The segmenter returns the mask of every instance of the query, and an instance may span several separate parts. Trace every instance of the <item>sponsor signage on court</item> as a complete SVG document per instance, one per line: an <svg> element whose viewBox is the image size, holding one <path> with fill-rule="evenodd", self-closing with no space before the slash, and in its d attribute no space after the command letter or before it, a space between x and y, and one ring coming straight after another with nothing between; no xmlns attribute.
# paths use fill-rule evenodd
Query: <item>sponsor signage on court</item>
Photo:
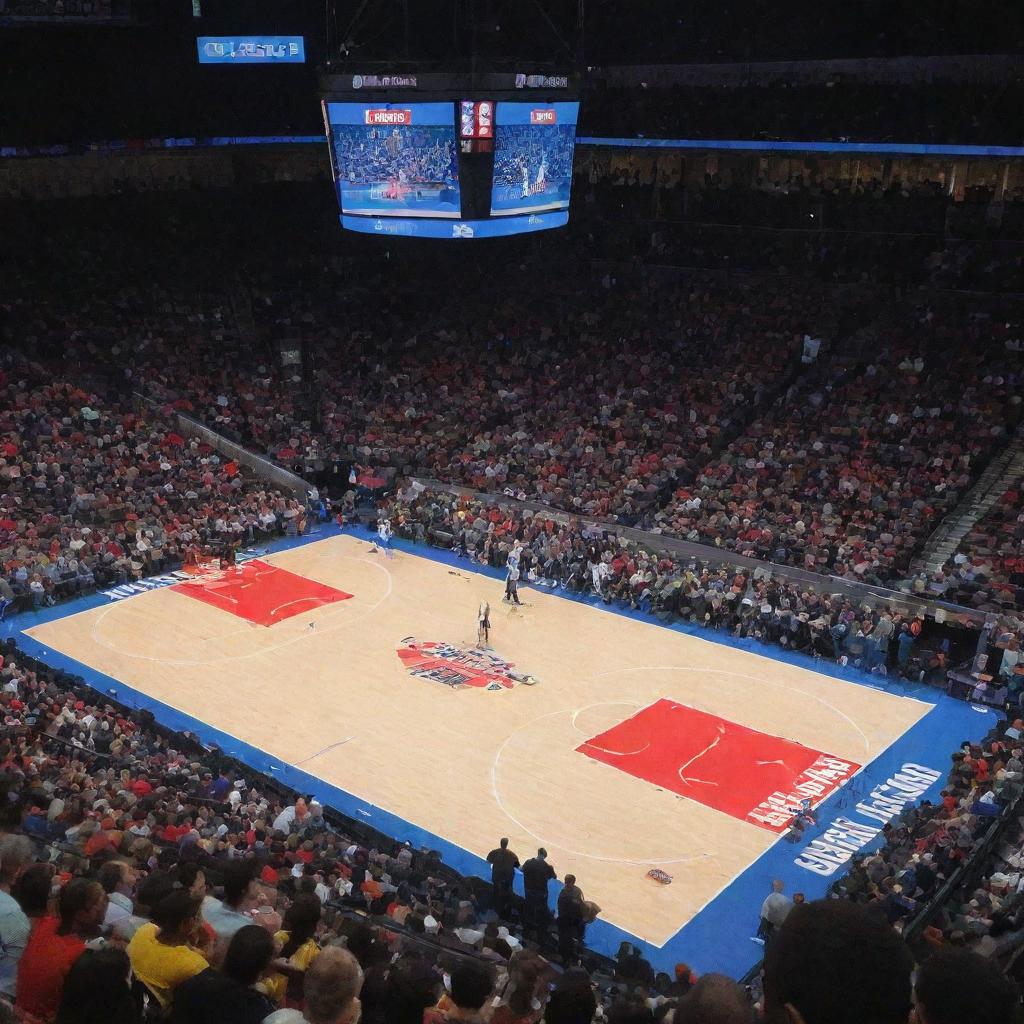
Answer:
<svg viewBox="0 0 1024 1024"><path fill-rule="evenodd" d="M781 737L770 735L664 697L576 748L578 752L675 794L776 834L786 833L797 815L821 803L860 770L859 764Z"/></svg>
<svg viewBox="0 0 1024 1024"><path fill-rule="evenodd" d="M495 691L512 688L518 683L534 684L538 681L536 677L516 671L514 665L489 650L467 647L440 641L420 641L408 636L400 642L397 654L411 676L444 684L453 688L472 687Z"/></svg>
<svg viewBox="0 0 1024 1024"><path fill-rule="evenodd" d="M795 865L822 876L831 876L841 869L845 870L852 857L881 833L882 827L899 814L908 804L917 802L941 777L941 771L914 763L908 763L883 783L876 785L864 799L858 802L850 815L836 818L820 837L814 838L795 860Z"/></svg>
<svg viewBox="0 0 1024 1024"><path fill-rule="evenodd" d="M809 766L800 772L785 791L776 790L749 812L748 817L758 824L775 829L789 827L804 801L810 801L811 805L817 804L850 778L860 766L854 763L828 755L821 755Z"/></svg>
<svg viewBox="0 0 1024 1024"><path fill-rule="evenodd" d="M124 584L101 592L107 598L115 601L120 600L153 590L195 580L203 575L220 572L220 565L211 564L195 566L188 570L182 569ZM259 557L256 552L240 553L236 555L235 564L240 565Z"/></svg>

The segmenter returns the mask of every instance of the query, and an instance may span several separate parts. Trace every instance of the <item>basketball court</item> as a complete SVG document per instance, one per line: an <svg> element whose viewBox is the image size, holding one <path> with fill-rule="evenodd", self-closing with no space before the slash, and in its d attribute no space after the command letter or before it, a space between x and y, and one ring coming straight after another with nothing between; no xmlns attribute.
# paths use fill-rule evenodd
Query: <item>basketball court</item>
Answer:
<svg viewBox="0 0 1024 1024"><path fill-rule="evenodd" d="M448 554L400 545L391 559L373 551L367 537L324 527L320 536L286 542L227 573L165 578L18 618L26 649L155 714L169 725L189 729L254 765L395 837L437 847L453 867L489 877L484 858L504 835L523 861L543 845L560 878L570 871L602 912L587 941L612 953L621 939L635 940L661 970L683 959L698 969L740 974L758 960L758 908L776 876L813 899L842 874L850 856L880 842L880 828L908 801L939 794L951 753L964 738L984 735L992 715L935 693L828 665L822 672L807 658L614 610L558 593L522 586L523 609L502 605L502 580ZM490 648L476 649L476 611L485 599L491 606ZM796 843L788 827L802 800L816 821Z"/></svg>

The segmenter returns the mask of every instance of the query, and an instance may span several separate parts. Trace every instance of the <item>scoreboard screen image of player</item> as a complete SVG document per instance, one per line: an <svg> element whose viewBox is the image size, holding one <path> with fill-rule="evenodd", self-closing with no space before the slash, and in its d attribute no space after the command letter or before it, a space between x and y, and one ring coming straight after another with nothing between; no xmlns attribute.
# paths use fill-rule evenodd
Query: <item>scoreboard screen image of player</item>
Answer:
<svg viewBox="0 0 1024 1024"><path fill-rule="evenodd" d="M449 102L365 102L325 102L325 111L335 179L342 213L355 216L417 218L460 218L461 208L453 104Z"/></svg>
<svg viewBox="0 0 1024 1024"><path fill-rule="evenodd" d="M495 217L569 209L574 147L579 102L513 102L499 101L496 106L494 163L490 213Z"/></svg>

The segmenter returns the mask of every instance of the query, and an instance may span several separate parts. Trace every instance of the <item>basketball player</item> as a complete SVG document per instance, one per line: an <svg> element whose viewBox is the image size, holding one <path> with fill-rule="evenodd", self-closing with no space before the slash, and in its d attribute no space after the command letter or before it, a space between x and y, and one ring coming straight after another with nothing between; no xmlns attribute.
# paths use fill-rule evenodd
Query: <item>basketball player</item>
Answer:
<svg viewBox="0 0 1024 1024"><path fill-rule="evenodd" d="M518 606L522 604L518 596L518 583L520 576L520 572L517 559L514 563L510 559L508 567L508 572L506 580L506 587L503 602L507 603L511 602Z"/></svg>
<svg viewBox="0 0 1024 1024"><path fill-rule="evenodd" d="M378 523L377 531L378 537L378 541L375 547L379 547L390 561L392 557L391 540L393 533L390 521L386 518L382 518Z"/></svg>
<svg viewBox="0 0 1024 1024"><path fill-rule="evenodd" d="M489 602L481 602L478 608L478 647L482 647L488 645L489 641L489 630L490 626L489 617Z"/></svg>
<svg viewBox="0 0 1024 1024"><path fill-rule="evenodd" d="M514 566L518 567L522 554L523 547L521 540L516 540L514 543L507 556L507 568Z"/></svg>

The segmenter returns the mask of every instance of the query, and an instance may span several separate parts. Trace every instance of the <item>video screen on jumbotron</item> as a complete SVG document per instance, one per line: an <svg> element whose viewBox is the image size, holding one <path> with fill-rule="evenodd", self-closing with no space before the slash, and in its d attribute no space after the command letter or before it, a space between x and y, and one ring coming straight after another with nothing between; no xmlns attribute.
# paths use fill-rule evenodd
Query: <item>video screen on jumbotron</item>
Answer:
<svg viewBox="0 0 1024 1024"><path fill-rule="evenodd" d="M501 216L569 209L574 146L579 102L498 102L496 109L495 152L491 204L491 216Z"/></svg>
<svg viewBox="0 0 1024 1024"><path fill-rule="evenodd" d="M379 217L458 218L461 214L453 103L328 102L326 109L339 201L344 214Z"/></svg>

